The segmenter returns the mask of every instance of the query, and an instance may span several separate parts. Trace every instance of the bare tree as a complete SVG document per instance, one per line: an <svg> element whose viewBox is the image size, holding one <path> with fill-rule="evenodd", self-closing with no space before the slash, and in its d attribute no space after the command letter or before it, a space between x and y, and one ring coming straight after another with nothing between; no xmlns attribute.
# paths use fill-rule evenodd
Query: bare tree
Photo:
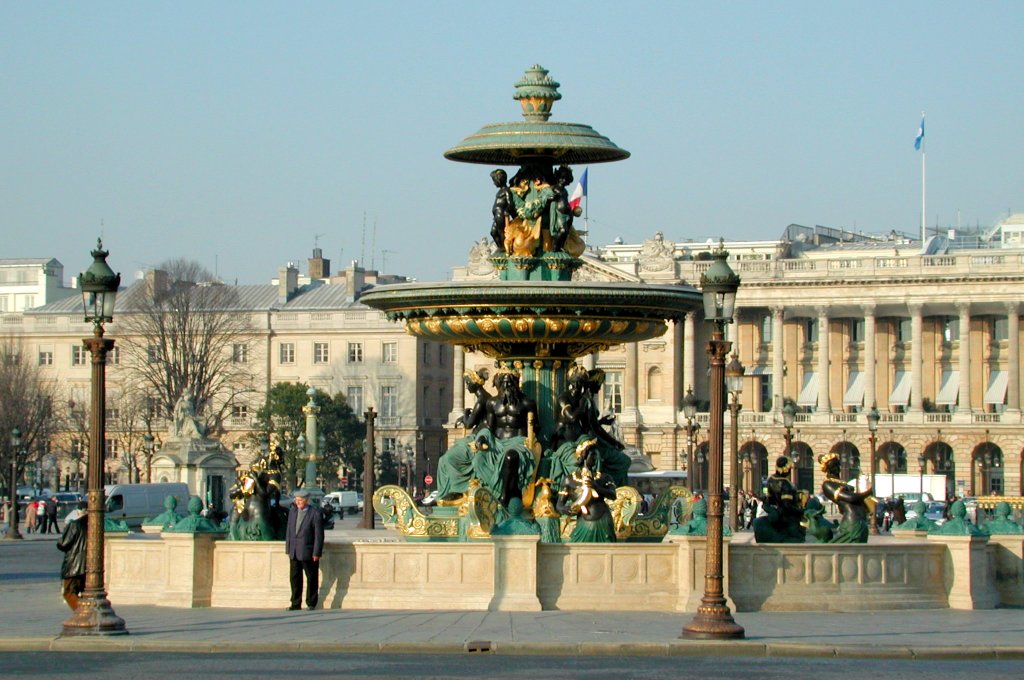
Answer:
<svg viewBox="0 0 1024 680"><path fill-rule="evenodd" d="M51 437L63 428L63 420L58 414L55 405L59 403L59 384L45 376L34 357L26 356L23 344L19 338L8 336L0 338L0 467L13 492L17 486L17 480L29 464L41 459L48 451ZM11 440L11 434L16 427L20 433L20 446L14 447ZM14 462L14 479L10 479Z"/></svg>
<svg viewBox="0 0 1024 680"><path fill-rule="evenodd" d="M117 401L116 408L108 422L108 437L116 441L121 462L128 474L129 483L141 483L142 470L148 470L148 453L145 448L145 436L150 430L148 420L150 409L144 393L133 392L123 393Z"/></svg>
<svg viewBox="0 0 1024 680"><path fill-rule="evenodd" d="M251 310L243 308L236 287L223 285L198 263L178 258L165 263L147 276L146 280L128 289L119 301L118 332L125 370L130 380L144 387L155 399L163 417L171 413L182 396L192 398L197 414L206 421L207 431L221 431L223 421L235 397L253 391L250 353L255 350Z"/></svg>

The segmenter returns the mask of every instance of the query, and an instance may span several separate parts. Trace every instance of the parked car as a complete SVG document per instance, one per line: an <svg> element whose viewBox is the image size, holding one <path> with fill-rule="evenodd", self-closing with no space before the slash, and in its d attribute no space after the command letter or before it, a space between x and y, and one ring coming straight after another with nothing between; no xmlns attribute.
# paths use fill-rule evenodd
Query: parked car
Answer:
<svg viewBox="0 0 1024 680"><path fill-rule="evenodd" d="M361 508L361 502L362 494L354 491L336 491L328 494L324 497L325 501L329 502L334 510L343 516L344 513L352 513Z"/></svg>
<svg viewBox="0 0 1024 680"><path fill-rule="evenodd" d="M187 483L153 483L151 484L123 484L105 485L104 490L106 498L105 514L115 521L124 521L130 528L139 529L143 521L165 512L164 503L167 496L174 496L177 500L177 509L179 513L187 509L190 497Z"/></svg>

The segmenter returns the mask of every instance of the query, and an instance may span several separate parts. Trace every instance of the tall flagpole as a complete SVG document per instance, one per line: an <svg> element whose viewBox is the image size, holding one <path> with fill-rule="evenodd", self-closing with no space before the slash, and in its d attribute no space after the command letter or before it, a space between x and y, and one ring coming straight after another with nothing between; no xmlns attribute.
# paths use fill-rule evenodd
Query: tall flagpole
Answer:
<svg viewBox="0 0 1024 680"><path fill-rule="evenodd" d="M926 159L924 125L924 112L922 112L921 135L921 210L920 223L922 248L926 240Z"/></svg>

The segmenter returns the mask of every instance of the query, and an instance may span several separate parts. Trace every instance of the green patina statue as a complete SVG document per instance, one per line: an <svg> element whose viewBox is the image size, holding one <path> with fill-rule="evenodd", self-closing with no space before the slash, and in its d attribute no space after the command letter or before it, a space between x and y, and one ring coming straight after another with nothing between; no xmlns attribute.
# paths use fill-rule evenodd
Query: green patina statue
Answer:
<svg viewBox="0 0 1024 680"><path fill-rule="evenodd" d="M829 521L824 518L825 509L816 496L812 496L807 499L804 509L804 525L806 529L806 541L813 543L827 543L832 542L836 526L833 522Z"/></svg>
<svg viewBox="0 0 1024 680"><path fill-rule="evenodd" d="M239 473L238 479L229 494L233 504L229 525L229 540L259 541L283 540L287 514L280 506L281 486L283 482L283 452L277 447L256 460L249 469Z"/></svg>
<svg viewBox="0 0 1024 680"><path fill-rule="evenodd" d="M172 495L167 495L164 501L164 512L157 515L144 521L142 526L159 526L161 531L166 530L178 523L184 517L176 511L177 503L177 498Z"/></svg>
<svg viewBox="0 0 1024 680"><path fill-rule="evenodd" d="M537 522L524 515L524 508L521 498L514 498L509 501L508 508L509 517L492 528L491 535L537 535L541 534L541 527Z"/></svg>
<svg viewBox="0 0 1024 680"><path fill-rule="evenodd" d="M950 509L950 519L940 526L934 528L929 531L929 535L950 535L985 536L986 534L965 518L967 514L965 503L961 500L957 500L952 505Z"/></svg>
<svg viewBox="0 0 1024 680"><path fill-rule="evenodd" d="M692 515L689 521L674 528L669 531L670 534L681 535L706 536L708 531L707 508L707 503L706 498L701 497L697 502L692 505ZM732 535L731 529L727 526L723 525L722 531L724 536Z"/></svg>
<svg viewBox="0 0 1024 680"><path fill-rule="evenodd" d="M203 501L197 496L192 496L189 501L188 508L189 515L178 522L172 527L165 530L169 533L218 533L223 532L227 529L218 525L212 521L200 515L203 508Z"/></svg>
<svg viewBox="0 0 1024 680"><path fill-rule="evenodd" d="M924 502L919 500L912 505L912 510L916 515L893 527L894 530L930 531L936 527L936 523L925 516L927 506Z"/></svg>
<svg viewBox="0 0 1024 680"><path fill-rule="evenodd" d="M997 503L994 510L995 518L987 523L980 529L988 535L1012 535L1024 533L1024 527L1010 519L1011 508L1008 502L1002 501Z"/></svg>
<svg viewBox="0 0 1024 680"><path fill-rule="evenodd" d="M555 508L562 514L576 517L576 522L568 542L616 542L616 534L611 510L606 502L615 500L616 494L615 487L610 477L596 470L597 451L596 449L597 439L591 439L577 446L577 470L564 478Z"/></svg>

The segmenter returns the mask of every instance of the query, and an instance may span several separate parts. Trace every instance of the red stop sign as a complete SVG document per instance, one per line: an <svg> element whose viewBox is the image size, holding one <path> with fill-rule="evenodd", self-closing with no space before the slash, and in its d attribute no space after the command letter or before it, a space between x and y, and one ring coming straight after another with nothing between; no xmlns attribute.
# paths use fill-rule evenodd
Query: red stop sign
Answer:
<svg viewBox="0 0 1024 680"><path fill-rule="evenodd" d="M346 477L342 477L340 478L339 479L340 484L343 488L348 486L348 478Z"/></svg>
<svg viewBox="0 0 1024 680"><path fill-rule="evenodd" d="M428 485L432 484L434 480L432 476L433 475L427 474L424 478L424 482L427 486Z"/></svg>

